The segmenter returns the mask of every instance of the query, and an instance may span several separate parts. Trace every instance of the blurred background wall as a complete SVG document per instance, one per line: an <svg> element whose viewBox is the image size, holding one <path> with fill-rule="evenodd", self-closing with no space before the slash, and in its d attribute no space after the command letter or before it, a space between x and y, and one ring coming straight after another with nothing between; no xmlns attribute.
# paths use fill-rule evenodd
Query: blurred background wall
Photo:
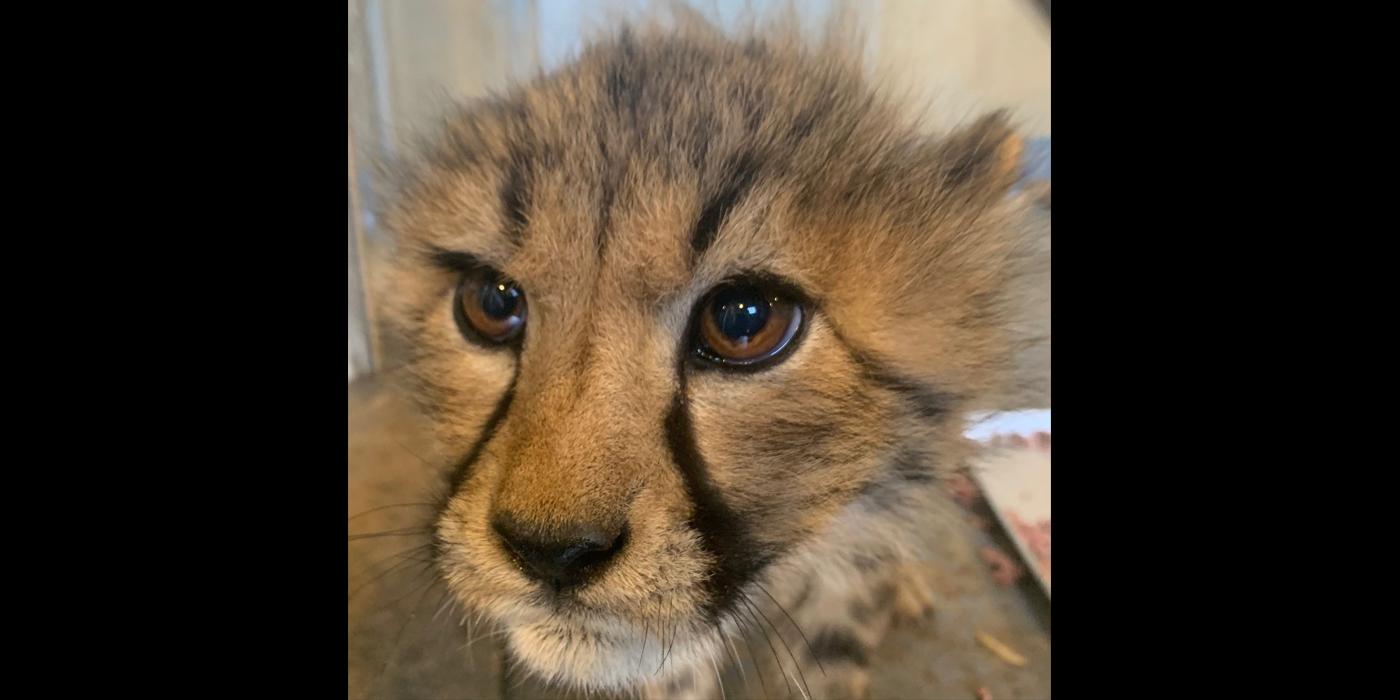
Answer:
<svg viewBox="0 0 1400 700"><path fill-rule="evenodd" d="M586 30L605 24L611 12L642 5L638 1L595 0L349 0L349 379L393 363L377 332L376 271L389 246L373 219L375 182L369 163L379 155L393 155L398 138L430 123L450 100L476 96L565 61L579 47ZM1010 108L1030 137L1042 137L1032 145L1047 153L1050 130L1050 25L1047 0L869 0L852 4L868 37L870 66L893 87L930 106L930 125L948 129L983 109ZM688 0L689 6L723 23L740 17L748 4L759 11L778 4L772 0ZM830 10L832 0L794 0L801 12L816 19Z"/></svg>

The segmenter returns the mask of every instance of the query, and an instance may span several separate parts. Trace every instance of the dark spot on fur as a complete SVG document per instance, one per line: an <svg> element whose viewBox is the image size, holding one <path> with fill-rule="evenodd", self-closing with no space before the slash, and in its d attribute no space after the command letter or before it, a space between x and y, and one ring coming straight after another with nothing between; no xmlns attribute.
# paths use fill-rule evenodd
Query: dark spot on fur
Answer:
<svg viewBox="0 0 1400 700"><path fill-rule="evenodd" d="M619 113L626 113L635 118L641 99L643 86L636 44L630 29L625 28L619 33L615 48L616 55L605 79L605 89L614 110Z"/></svg>
<svg viewBox="0 0 1400 700"><path fill-rule="evenodd" d="M528 223L526 204L530 162L519 149L512 149L503 181L500 188L500 197L504 222L503 231L512 241L518 244Z"/></svg>
<svg viewBox="0 0 1400 700"><path fill-rule="evenodd" d="M833 440L839 437L840 424L827 415L807 415L794 412L792 416L777 416L764 421L754 421L761 425L764 452L774 457L783 457L798 460L814 460L829 452Z"/></svg>
<svg viewBox="0 0 1400 700"><path fill-rule="evenodd" d="M960 186L972 180L974 176L984 168L986 156L982 149L974 148L968 152L959 154L957 158L950 162L945 171L946 181L953 186Z"/></svg>
<svg viewBox="0 0 1400 700"><path fill-rule="evenodd" d="M426 253L429 261L437 267L451 273L468 273L487 267L479 258L468 253L432 246ZM415 325L421 325L427 323L427 311L423 310L411 318Z"/></svg>
<svg viewBox="0 0 1400 700"><path fill-rule="evenodd" d="M807 107L796 115L789 133L792 141L796 143L803 141L812 133L817 123L830 109L830 102Z"/></svg>
<svg viewBox="0 0 1400 700"><path fill-rule="evenodd" d="M755 181L758 171L758 160L749 152L732 159L731 164L726 167L727 178L717 191L702 208L691 238L691 248L697 256L703 253L713 242L719 228L730 211L748 191Z"/></svg>
<svg viewBox="0 0 1400 700"><path fill-rule="evenodd" d="M923 418L934 419L942 418L951 411L956 399L953 395L916 384L898 377L886 370L876 367L871 367L869 376L889 389L900 395L907 402L912 405L918 414Z"/></svg>
<svg viewBox="0 0 1400 700"><path fill-rule="evenodd" d="M896 454L892 464L893 470L897 477L906 482L919 483L933 483L936 479L931 459L927 454L912 450L905 450Z"/></svg>
<svg viewBox="0 0 1400 700"><path fill-rule="evenodd" d="M858 495L877 509L887 511L899 511L911 505L907 485L934 483L936 478L931 467L926 467L928 460L924 457L907 452L897 452L891 464L892 477L878 476L862 485Z"/></svg>
<svg viewBox="0 0 1400 700"><path fill-rule="evenodd" d="M598 228L596 238L596 247L600 260L607 247L612 219L612 210L615 203L618 186L619 175L610 157L610 151L604 134L600 132L597 136L597 144L601 161L604 165L604 171L601 175L598 208Z"/></svg>
<svg viewBox="0 0 1400 700"><path fill-rule="evenodd" d="M1008 128L1005 113L995 112L980 119L975 123L949 138L943 146L944 178L949 185L957 187L969 184L994 171L1003 145L1013 132Z"/></svg>
<svg viewBox="0 0 1400 700"><path fill-rule="evenodd" d="M512 401L516 378L513 375L511 381L506 390L498 401L496 406L486 422L479 437L464 459L457 464L449 482L450 487L449 496L457 493L465 481L470 469L479 458L485 446L494 435L496 429L506 413Z"/></svg>
<svg viewBox="0 0 1400 700"><path fill-rule="evenodd" d="M858 621L866 621L872 616L887 609L893 601L896 592L893 584L886 582L875 587L872 591L868 602L862 599L855 599L850 606L851 616Z"/></svg>
<svg viewBox="0 0 1400 700"><path fill-rule="evenodd" d="M712 619L731 608L741 589L771 558L753 542L741 517L730 508L708 476L707 471L696 444L685 398L684 371L682 367L682 385L665 420L665 430L669 447L693 507L688 524L700 535L701 545L714 558L713 572L705 584L709 593L705 611Z"/></svg>
<svg viewBox="0 0 1400 700"><path fill-rule="evenodd" d="M439 520L451 499L459 492L486 445L493 437L499 424L503 420L512 401L516 380L518 376L518 371L504 392L484 425L480 435L465 457L457 463L449 477L448 486L436 508L437 516ZM435 543L434 552L439 552L444 545L434 534Z"/></svg>
<svg viewBox="0 0 1400 700"><path fill-rule="evenodd" d="M898 395L907 403L911 405L919 416L931 420L940 419L954 411L958 402L958 397L954 394L925 386L899 376L897 373L853 346L837 331L835 335L866 377Z"/></svg>
<svg viewBox="0 0 1400 700"><path fill-rule="evenodd" d="M703 170L709 153L712 135L716 132L718 123L712 111L706 106L698 106L698 113L695 119L694 127L689 135L687 152L690 166L698 172Z"/></svg>
<svg viewBox="0 0 1400 700"><path fill-rule="evenodd" d="M815 635L810 641L810 654L816 662L848 662L860 667L869 666L868 652L865 645L850 632L842 630L824 629Z"/></svg>

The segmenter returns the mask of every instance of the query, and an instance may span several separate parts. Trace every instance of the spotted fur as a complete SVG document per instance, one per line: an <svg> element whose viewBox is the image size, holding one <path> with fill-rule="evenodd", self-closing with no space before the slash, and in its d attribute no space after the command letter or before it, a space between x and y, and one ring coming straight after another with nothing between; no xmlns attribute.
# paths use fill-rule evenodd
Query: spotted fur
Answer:
<svg viewBox="0 0 1400 700"><path fill-rule="evenodd" d="M943 511L937 479L966 458L965 416L1007 395L1019 340L1014 312L1028 271L1022 200L1010 199L1020 144L1004 115L993 114L950 134L928 134L867 81L852 49L837 41L810 43L776 31L735 37L684 22L680 27L628 27L586 49L574 63L500 95L465 105L421 149L384 219L399 241L395 315L410 352L417 395L460 462L436 524L437 567L456 598L503 629L511 655L525 668L559 685L680 697L712 695L724 666L770 657L766 687L773 695L860 696L873 649L897 611L917 618L932 603L918 575L921 524ZM796 348L783 362L758 372L733 374L689 361L688 332L697 302L711 287L739 273L763 273L789 282L807 298L807 324ZM553 596L521 574L489 523L503 511L545 532L580 522L627 528L627 546L592 583L568 595ZM519 350L483 348L464 341L453 320L454 254L503 270L526 291L530 315Z"/></svg>

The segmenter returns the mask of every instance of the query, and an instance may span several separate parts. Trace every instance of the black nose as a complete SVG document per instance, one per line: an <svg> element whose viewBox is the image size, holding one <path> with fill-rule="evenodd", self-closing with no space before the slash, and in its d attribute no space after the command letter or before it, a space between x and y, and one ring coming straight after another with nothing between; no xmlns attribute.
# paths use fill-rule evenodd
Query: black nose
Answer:
<svg viewBox="0 0 1400 700"><path fill-rule="evenodd" d="M595 525L579 524L545 530L528 524L507 514L499 514L493 520L493 527L522 570L529 576L559 591L582 586L602 572L606 564L626 543L626 527L608 530Z"/></svg>

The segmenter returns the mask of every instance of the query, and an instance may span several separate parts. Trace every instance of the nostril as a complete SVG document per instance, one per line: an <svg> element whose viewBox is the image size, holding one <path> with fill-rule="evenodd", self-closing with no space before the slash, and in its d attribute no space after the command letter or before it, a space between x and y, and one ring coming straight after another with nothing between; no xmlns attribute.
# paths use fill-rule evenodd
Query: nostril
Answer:
<svg viewBox="0 0 1400 700"><path fill-rule="evenodd" d="M609 531L597 526L581 524L560 528L545 529L533 526L508 514L501 514L493 519L493 528L500 537L507 551L526 575L559 590L580 586L595 578L626 543L627 532L625 527Z"/></svg>
<svg viewBox="0 0 1400 700"><path fill-rule="evenodd" d="M606 535L599 533L590 534L573 546L569 548L562 558L561 563L569 568L586 569L599 565L612 558L625 542L626 536L626 529L624 528L614 534Z"/></svg>
<svg viewBox="0 0 1400 700"><path fill-rule="evenodd" d="M526 545L528 541L525 535L514 523L513 519L499 518L493 519L493 527L508 551L514 557L522 560L528 557L529 552Z"/></svg>

